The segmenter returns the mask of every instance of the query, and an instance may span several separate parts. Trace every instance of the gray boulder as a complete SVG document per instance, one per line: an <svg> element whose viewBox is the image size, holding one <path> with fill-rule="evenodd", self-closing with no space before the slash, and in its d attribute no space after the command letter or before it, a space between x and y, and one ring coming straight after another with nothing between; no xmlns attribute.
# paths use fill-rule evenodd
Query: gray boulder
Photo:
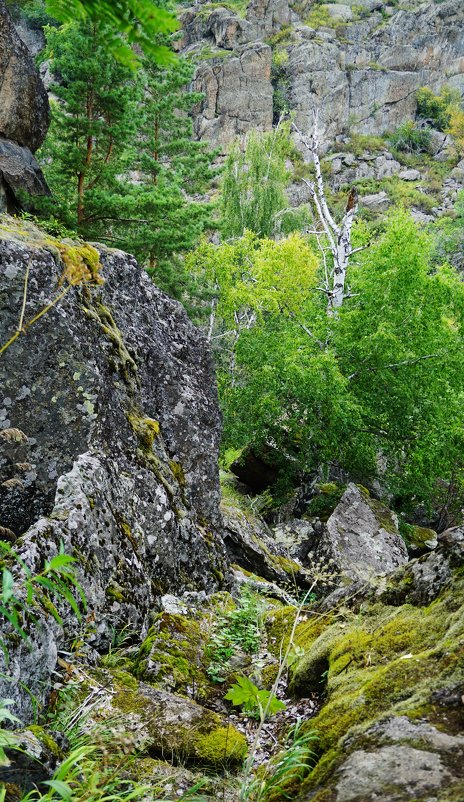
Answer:
<svg viewBox="0 0 464 802"><path fill-rule="evenodd" d="M5 343L18 327L27 268L29 272L25 317L26 323L56 296L59 285L67 289L66 271L78 270L82 254L94 267L85 286L73 288L0 356L0 524L16 542L14 547L33 571L40 571L44 561L56 554L60 544L77 559L80 580L88 601L86 642L95 650L106 647L115 628L129 624L134 631L143 629L156 597L171 592L210 590L220 586L226 570L222 540L217 464L220 418L210 356L202 335L190 323L182 307L161 293L128 254L100 249L101 270L97 250L54 241L30 225L4 218L0 231L0 344ZM19 685L23 680L39 699L43 699L63 635L51 616L44 613L33 630L34 654L23 643L11 651L9 668L0 670L16 680L20 715L25 721L30 712L30 698ZM67 635L80 631L78 621L66 614ZM7 697L12 693L9 683L0 692Z"/></svg>
<svg viewBox="0 0 464 802"><path fill-rule="evenodd" d="M43 143L49 122L49 108L48 97L37 72L31 54L15 29L5 4L4 0L0 0L0 115L0 143L2 147L0 154L0 211L14 206L12 199L16 190L21 189L39 194L47 193L46 185L32 154ZM2 144L2 140L9 141Z"/></svg>
<svg viewBox="0 0 464 802"><path fill-rule="evenodd" d="M464 757L464 737L440 731L426 721L413 721L406 716L400 715L378 721L359 736L350 736L344 740L344 748L351 753L338 769L334 777L337 802L363 802L382 798L385 802L405 802L411 799L436 798L437 793L448 791L458 794L462 785L459 780L459 768Z"/></svg>
<svg viewBox="0 0 464 802"><path fill-rule="evenodd" d="M372 211L376 212L383 211L390 205L390 200L386 192L382 190L378 193L362 196L361 201L361 205L367 208Z"/></svg>
<svg viewBox="0 0 464 802"><path fill-rule="evenodd" d="M270 529L260 517L223 500L222 507L224 523L224 539L229 558L233 564L271 582L304 586L311 585L311 574L302 566L301 553L307 553L313 529L307 522L300 531L295 526L292 531L282 528L278 528L278 534Z"/></svg>
<svg viewBox="0 0 464 802"><path fill-rule="evenodd" d="M384 802L408 802L412 799L421 799L440 790L449 788L452 776L439 755L407 746L392 745L382 747L374 751L359 750L350 755L338 771L338 781L336 785L336 802L364 802L380 799Z"/></svg>
<svg viewBox="0 0 464 802"><path fill-rule="evenodd" d="M13 197L20 190L24 190L34 195L49 195L50 191L38 163L28 148L21 146L10 140L0 139L0 177L3 181L4 186L11 192Z"/></svg>
<svg viewBox="0 0 464 802"><path fill-rule="evenodd" d="M328 520L316 550L316 557L327 561L331 560L335 573L339 578L337 582L362 580L367 581L375 576L387 574L408 561L408 556L406 547L398 532L396 517L382 504L369 496L368 492L350 483L336 508Z"/></svg>

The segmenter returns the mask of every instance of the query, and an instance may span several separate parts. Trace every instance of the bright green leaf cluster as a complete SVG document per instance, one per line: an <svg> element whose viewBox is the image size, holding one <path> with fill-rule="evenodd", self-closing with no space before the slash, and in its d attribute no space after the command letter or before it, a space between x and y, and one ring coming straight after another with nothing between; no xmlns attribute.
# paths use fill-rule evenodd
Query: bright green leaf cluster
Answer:
<svg viewBox="0 0 464 802"><path fill-rule="evenodd" d="M280 710L285 709L285 704L275 696L272 692L265 689L260 689L248 678L244 676L239 676L236 683L231 686L224 698L229 701L235 706L243 706L244 711L251 715L264 720L267 716L271 716Z"/></svg>
<svg viewBox="0 0 464 802"><path fill-rule="evenodd" d="M9 622L14 632L27 641L26 621L36 621L34 607L40 606L47 612L62 626L62 618L55 602L65 602L80 621L81 617L81 605L85 610L86 600L84 592L76 577L74 566L76 560L63 552L62 547L58 554L46 562L42 571L35 575L23 560L6 542L0 541L0 552L11 562L10 567L4 565L2 572L2 585L0 593L0 616ZM8 659L8 650L6 642L0 641L6 662ZM78 602L75 597L74 592L77 592ZM14 564L18 570L13 569Z"/></svg>

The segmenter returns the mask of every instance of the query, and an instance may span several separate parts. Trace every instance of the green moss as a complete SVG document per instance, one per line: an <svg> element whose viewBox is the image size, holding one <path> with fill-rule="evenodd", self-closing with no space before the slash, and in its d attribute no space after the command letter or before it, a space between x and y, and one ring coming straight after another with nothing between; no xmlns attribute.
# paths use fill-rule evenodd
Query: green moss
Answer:
<svg viewBox="0 0 464 802"><path fill-rule="evenodd" d="M247 742L245 736L230 725L227 727L220 727L207 734L200 734L196 735L194 740L196 753L200 762L205 762L211 765L218 766L241 763L245 758L247 751Z"/></svg>
<svg viewBox="0 0 464 802"><path fill-rule="evenodd" d="M302 566L298 563L292 560L282 556L278 555L273 555L269 553L270 558L272 563L276 566L282 570L287 574L292 577L301 572Z"/></svg>
<svg viewBox="0 0 464 802"><path fill-rule="evenodd" d="M122 688L131 690L136 692L138 685L137 680L129 673L119 668L111 670L110 674L115 682L116 686L122 686Z"/></svg>
<svg viewBox="0 0 464 802"><path fill-rule="evenodd" d="M316 484L316 494L309 503L304 517L317 517L324 522L326 522L338 504L346 488L346 485L340 485L331 482Z"/></svg>
<svg viewBox="0 0 464 802"><path fill-rule="evenodd" d="M246 755L247 745L245 737L230 725L223 726L218 715L202 708L202 718L193 723L188 721L169 722L169 727L165 726L162 716L148 706L146 697L130 690L116 692L112 699L112 705L125 714L135 714L141 717L153 740L150 750L157 750L160 754L169 751L178 759L207 765L217 769L222 767L241 763Z"/></svg>
<svg viewBox="0 0 464 802"><path fill-rule="evenodd" d="M403 521L400 525L400 532L411 552L416 553L426 552L432 546L437 543L437 533L432 529L408 524Z"/></svg>
<svg viewBox="0 0 464 802"><path fill-rule="evenodd" d="M278 674L279 668L279 663L274 663L264 667L261 672L261 681L264 688L270 690L273 686Z"/></svg>
<svg viewBox="0 0 464 802"><path fill-rule="evenodd" d="M445 591L440 598L427 607L421 608L408 604L397 607L364 602L359 614L347 622L329 622L317 638L312 640L304 655L292 671L292 688L302 695L317 688L318 682L326 680L327 700L315 718L311 720L311 727L318 731L322 757L307 782L307 788L315 788L333 774L335 765L343 753L341 742L351 731L362 732L378 719L391 715L406 715L412 718L425 716L437 724L441 714L431 701L433 691L464 681L464 580L456 575L452 588Z"/></svg>
<svg viewBox="0 0 464 802"><path fill-rule="evenodd" d="M264 614L264 623L267 639L268 650L275 656L279 656L282 646L284 649L289 637L295 616L295 607L288 606L274 609L270 612Z"/></svg>
<svg viewBox="0 0 464 802"><path fill-rule="evenodd" d="M206 659L203 652L204 643L200 621L178 614L160 613L155 619L134 660L134 672L136 676L153 684L181 693L194 692L196 698L206 698L209 683L206 672Z"/></svg>
<svg viewBox="0 0 464 802"><path fill-rule="evenodd" d="M139 441L141 446L144 451L151 452L153 448L154 441L160 432L160 426L159 422L153 419L141 416L133 410L126 415L130 424Z"/></svg>
<svg viewBox="0 0 464 802"><path fill-rule="evenodd" d="M275 607L264 614L264 622L269 652L278 657L287 647L296 614L296 608L292 606ZM309 650L311 646L332 620L332 616L310 616L307 620L308 613L302 613L300 622L296 626L293 645Z"/></svg>
<svg viewBox="0 0 464 802"><path fill-rule="evenodd" d="M107 587L105 593L106 597L122 603L124 600L124 595L121 587L115 583L113 583Z"/></svg>
<svg viewBox="0 0 464 802"><path fill-rule="evenodd" d="M27 728L45 748L50 753L59 760L62 760L64 756L62 750L53 738L42 726L36 725L31 725Z"/></svg>
<svg viewBox="0 0 464 802"><path fill-rule="evenodd" d="M87 288L84 294L85 302L82 306L82 310L86 316L97 324L107 339L111 344L114 357L110 361L115 371L117 371L133 396L138 385L137 370L136 363L129 353L124 342L122 335L109 309L99 301L94 298Z"/></svg>
<svg viewBox="0 0 464 802"><path fill-rule="evenodd" d="M321 27L327 27L334 28L340 25L340 21L332 18L326 5L319 5L314 6L308 16L304 21L305 25L312 28L317 29Z"/></svg>
<svg viewBox="0 0 464 802"><path fill-rule="evenodd" d="M395 517L391 511L383 504L369 495L367 496L363 494L369 506L373 512L381 526L388 532L392 534L398 534L398 529Z"/></svg>
<svg viewBox="0 0 464 802"><path fill-rule="evenodd" d="M125 690L118 690L112 698L112 705L122 712L128 714L134 713L135 714L144 714L147 708L147 700L143 696L138 694L135 692L129 692Z"/></svg>
<svg viewBox="0 0 464 802"><path fill-rule="evenodd" d="M182 464L178 462L171 460L169 463L170 468L177 482L182 489L185 488L186 482L184 470Z"/></svg>
<svg viewBox="0 0 464 802"><path fill-rule="evenodd" d="M99 253L95 248L87 243L63 242L55 238L47 237L43 243L50 250L57 255L64 268L60 283L67 282L73 285L78 285L86 283L102 284L103 280L100 274L101 266Z"/></svg>

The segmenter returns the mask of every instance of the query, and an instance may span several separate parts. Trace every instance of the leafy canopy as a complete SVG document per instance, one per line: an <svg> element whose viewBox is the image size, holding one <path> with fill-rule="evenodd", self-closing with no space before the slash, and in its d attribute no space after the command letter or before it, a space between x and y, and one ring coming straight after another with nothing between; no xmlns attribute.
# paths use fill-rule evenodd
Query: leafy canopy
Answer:
<svg viewBox="0 0 464 802"><path fill-rule="evenodd" d="M359 263L350 269L350 293L336 320L326 315L318 258L304 238L297 234L276 242L248 234L230 245L202 244L189 263L217 295L217 321L212 340L216 349L221 399L224 412L226 448L252 447L257 452L270 445L281 464L284 487L288 485L289 476L326 470L335 465L367 483L377 478L405 510L452 493L464 501L464 465L462 455L464 428L464 350L463 345L464 287L457 272L450 267L430 267L431 241L404 211L397 211L389 217L384 232L373 246L358 256Z"/></svg>
<svg viewBox="0 0 464 802"><path fill-rule="evenodd" d="M261 134L252 131L247 137L244 150L238 140L234 143L226 160L222 186L221 202L222 230L225 237L237 237L249 230L263 237L272 236L279 220L277 216L287 205L285 190L289 175L286 165L286 159L292 151L288 123L281 123L272 132Z"/></svg>
<svg viewBox="0 0 464 802"><path fill-rule="evenodd" d="M137 45L143 50L144 54L162 64L175 62L175 56L166 44L160 41L160 34L169 34L176 30L178 25L175 15L169 12L164 3L159 3L154 0L46 0L46 8L49 14L60 22L65 24L78 21L104 25L107 29L106 42L108 50L125 65L134 68L141 63L132 46Z"/></svg>

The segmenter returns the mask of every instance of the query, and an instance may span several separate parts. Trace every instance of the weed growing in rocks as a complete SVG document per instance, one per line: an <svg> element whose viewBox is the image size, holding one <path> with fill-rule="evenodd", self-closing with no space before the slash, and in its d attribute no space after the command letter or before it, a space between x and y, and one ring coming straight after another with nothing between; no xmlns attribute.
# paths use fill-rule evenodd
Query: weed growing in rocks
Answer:
<svg viewBox="0 0 464 802"><path fill-rule="evenodd" d="M257 654L260 647L262 628L262 616L264 608L264 603L262 599L247 588L243 588L237 607L219 616L213 629L207 649L207 655L209 659L207 670L208 676L215 682L221 683L225 681L231 667L230 662L235 652L239 650L249 655Z"/></svg>

